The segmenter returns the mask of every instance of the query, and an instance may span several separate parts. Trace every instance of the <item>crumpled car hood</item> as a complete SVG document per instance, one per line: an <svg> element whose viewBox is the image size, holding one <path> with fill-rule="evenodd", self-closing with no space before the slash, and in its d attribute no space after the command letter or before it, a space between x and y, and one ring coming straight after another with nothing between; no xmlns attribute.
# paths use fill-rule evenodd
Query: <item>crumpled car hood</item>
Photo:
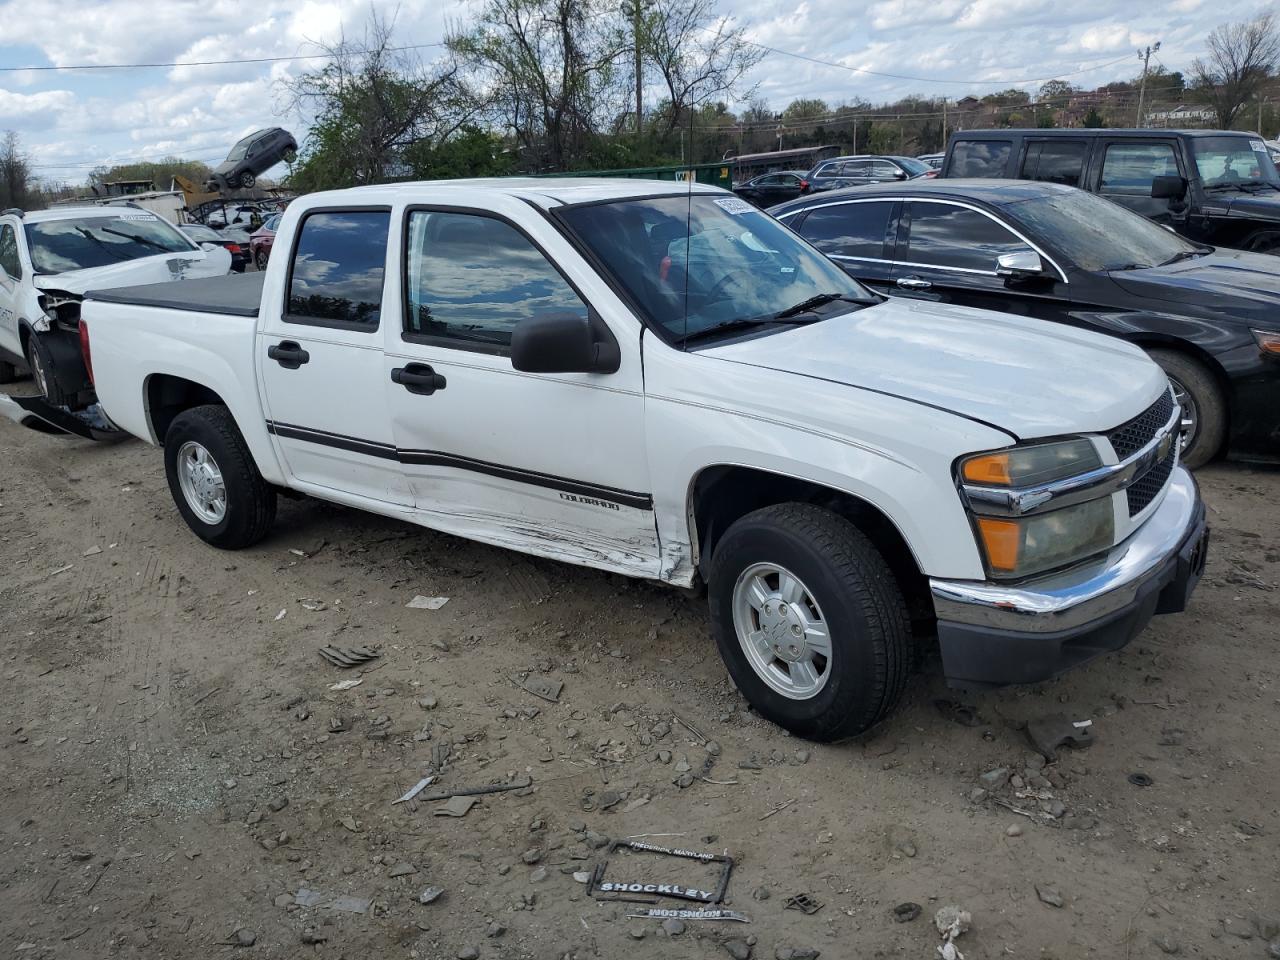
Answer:
<svg viewBox="0 0 1280 960"><path fill-rule="evenodd" d="M40 290L54 290L81 296L89 290L219 276L227 273L230 268L230 254L222 249L215 251L194 250L187 252L167 253L100 267L95 267L55 274L38 274L33 277L33 284Z"/></svg>

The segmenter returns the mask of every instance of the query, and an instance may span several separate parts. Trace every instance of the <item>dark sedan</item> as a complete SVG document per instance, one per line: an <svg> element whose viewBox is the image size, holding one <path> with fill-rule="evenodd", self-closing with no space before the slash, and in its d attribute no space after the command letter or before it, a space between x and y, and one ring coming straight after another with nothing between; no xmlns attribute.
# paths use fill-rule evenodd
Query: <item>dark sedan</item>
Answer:
<svg viewBox="0 0 1280 960"><path fill-rule="evenodd" d="M986 180L919 180L914 182L826 193L785 204L770 211L866 284L884 294L964 305L1064 323L1117 336L1142 347L1166 371L1184 411L1184 462L1198 467L1222 451L1243 459L1280 461L1280 266L1275 257L1198 245L1110 201L1070 187L1038 182Z"/></svg>
<svg viewBox="0 0 1280 960"><path fill-rule="evenodd" d="M220 234L209 227L202 224L177 224L178 229L195 243L200 244L208 243L220 246L227 250L231 256L231 269L235 272L244 272L249 261L250 257L247 247L236 239Z"/></svg>
<svg viewBox="0 0 1280 960"><path fill-rule="evenodd" d="M733 192L742 198L763 208L798 198L808 192L809 185L804 171L777 171L761 175L733 187Z"/></svg>
<svg viewBox="0 0 1280 960"><path fill-rule="evenodd" d="M211 190L243 188L248 189L255 185L257 176L281 162L291 163L297 156L297 142L289 132L280 128L270 128L253 132L239 141L232 148L225 161L214 169L208 185Z"/></svg>
<svg viewBox="0 0 1280 960"><path fill-rule="evenodd" d="M936 176L937 170L914 158L895 156L872 156L862 155L836 157L820 162L805 176L811 193L860 185L904 181L924 177Z"/></svg>

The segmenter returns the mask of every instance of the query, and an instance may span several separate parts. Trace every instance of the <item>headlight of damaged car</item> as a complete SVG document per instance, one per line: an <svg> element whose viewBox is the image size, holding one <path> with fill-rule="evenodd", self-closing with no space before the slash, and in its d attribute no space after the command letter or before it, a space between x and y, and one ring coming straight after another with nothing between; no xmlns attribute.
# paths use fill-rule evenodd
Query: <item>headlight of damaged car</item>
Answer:
<svg viewBox="0 0 1280 960"><path fill-rule="evenodd" d="M1111 547L1114 536L1114 513L1110 494L1055 509L1051 498L1036 489L1084 474L1103 466L1092 441L1079 438L1014 448L968 457L959 463L959 471L973 517L977 537L989 576L1001 579L1021 578L1061 567Z"/></svg>

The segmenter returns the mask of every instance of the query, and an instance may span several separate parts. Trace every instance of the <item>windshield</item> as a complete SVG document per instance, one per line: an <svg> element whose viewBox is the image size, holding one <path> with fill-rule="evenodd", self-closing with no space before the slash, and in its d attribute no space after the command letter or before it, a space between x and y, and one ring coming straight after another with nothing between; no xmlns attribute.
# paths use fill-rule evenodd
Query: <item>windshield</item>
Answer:
<svg viewBox="0 0 1280 960"><path fill-rule="evenodd" d="M646 313L650 321L678 341L732 321L770 317L820 294L833 293L871 303L877 299L851 277L777 221L735 196L694 194L585 205L558 211L560 215Z"/></svg>
<svg viewBox="0 0 1280 960"><path fill-rule="evenodd" d="M181 229L188 237L197 242L216 242L221 239L217 233L211 229L205 226L196 224L183 225Z"/></svg>
<svg viewBox="0 0 1280 960"><path fill-rule="evenodd" d="M1072 190L1003 205L1002 209L1031 236L1058 250L1077 266L1088 271L1147 268L1191 255L1202 249L1161 226L1111 201L1083 191Z"/></svg>
<svg viewBox="0 0 1280 960"><path fill-rule="evenodd" d="M104 266L165 253L190 253L195 246L170 224L153 214L139 211L113 216L61 219L25 224L25 231L34 269L37 273L54 274L80 269Z"/></svg>
<svg viewBox="0 0 1280 960"><path fill-rule="evenodd" d="M1206 188L1263 183L1280 185L1280 177L1263 140L1238 136L1217 137L1191 138L1192 150L1199 176Z"/></svg>
<svg viewBox="0 0 1280 960"><path fill-rule="evenodd" d="M235 144L227 157L227 161L236 161L244 159L250 147L263 131L256 131Z"/></svg>
<svg viewBox="0 0 1280 960"><path fill-rule="evenodd" d="M913 177L919 176L928 172L933 169L929 164L913 158L903 157L895 157L894 161L908 172Z"/></svg>

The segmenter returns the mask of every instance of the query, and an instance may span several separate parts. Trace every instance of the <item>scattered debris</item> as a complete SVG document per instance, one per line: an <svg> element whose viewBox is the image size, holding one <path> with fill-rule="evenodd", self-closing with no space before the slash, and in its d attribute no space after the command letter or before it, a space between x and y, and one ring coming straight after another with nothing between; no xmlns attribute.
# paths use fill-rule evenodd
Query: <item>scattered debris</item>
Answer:
<svg viewBox="0 0 1280 960"><path fill-rule="evenodd" d="M722 945L733 960L751 960L753 949L752 945L748 943L744 940L735 938L725 941Z"/></svg>
<svg viewBox="0 0 1280 960"><path fill-rule="evenodd" d="M715 890L706 890L673 883L604 881L604 874L610 862L606 859L597 864L588 883L587 895L604 900L630 900L625 894L643 894L669 897L708 903L721 903L724 899L734 864L733 857L682 849L665 848L638 840L616 840L609 845L607 853L610 857L620 849L698 861L706 864L719 863L724 865ZM599 897L600 893L614 894L608 897Z"/></svg>
<svg viewBox="0 0 1280 960"><path fill-rule="evenodd" d="M761 821L767 819L777 813L796 802L796 798L793 798L776 804L766 813L758 819Z"/></svg>
<svg viewBox="0 0 1280 960"><path fill-rule="evenodd" d="M303 907L325 908L360 914L367 914L372 905L372 899L364 899L342 894L329 894L300 887L294 898L294 903Z"/></svg>
<svg viewBox="0 0 1280 960"><path fill-rule="evenodd" d="M971 914L955 905L946 905L935 912L934 925L944 942L937 948L938 955L944 960L964 960L964 955L956 948L954 941L971 927L972 919Z"/></svg>
<svg viewBox="0 0 1280 960"><path fill-rule="evenodd" d="M437 901L445 892L443 888L436 886L427 886L418 896L418 902L422 904L431 904Z"/></svg>
<svg viewBox="0 0 1280 960"><path fill-rule="evenodd" d="M421 798L422 802L433 802L450 798L471 797L523 789L532 785L532 778L525 777L508 783L459 788L444 791Z"/></svg>
<svg viewBox="0 0 1280 960"><path fill-rule="evenodd" d="M349 831L352 832L360 832L360 826L353 816L348 815L339 819L338 823Z"/></svg>
<svg viewBox="0 0 1280 960"><path fill-rule="evenodd" d="M301 942L306 945L317 945L327 942L327 937L324 933L319 932L312 928L305 928L300 935Z"/></svg>
<svg viewBox="0 0 1280 960"><path fill-rule="evenodd" d="M984 722L974 707L962 703L944 699L938 699L933 701L935 707L943 717L966 727L979 727Z"/></svg>
<svg viewBox="0 0 1280 960"><path fill-rule="evenodd" d="M1006 836L1013 838L1019 837L1023 835L1023 828L1018 824L1013 824L1006 828Z"/></svg>
<svg viewBox="0 0 1280 960"><path fill-rule="evenodd" d="M363 678L352 678L329 685L328 689L331 691L344 691L349 690L363 683Z"/></svg>
<svg viewBox="0 0 1280 960"><path fill-rule="evenodd" d="M683 726L698 739L701 743L705 744L708 742L708 738L689 722L677 714L673 714L673 718Z"/></svg>
<svg viewBox="0 0 1280 960"><path fill-rule="evenodd" d="M312 612L320 612L328 609L327 604L321 600L313 598L300 598L298 602L305 610Z"/></svg>
<svg viewBox="0 0 1280 960"><path fill-rule="evenodd" d="M436 776L426 776L419 781L402 796L396 800L392 801L392 805L403 803L413 799L425 788L435 781Z"/></svg>
<svg viewBox="0 0 1280 960"><path fill-rule="evenodd" d="M523 681L512 679L520 688L531 694L549 702L557 703L564 686L563 681L555 680L539 675L530 675Z"/></svg>
<svg viewBox="0 0 1280 960"><path fill-rule="evenodd" d="M1136 786L1143 787L1151 786L1154 782L1153 778L1143 772L1133 772L1128 777L1128 782Z"/></svg>
<svg viewBox="0 0 1280 960"><path fill-rule="evenodd" d="M446 597L429 597L421 595L416 595L412 600L405 604L406 608L413 609L438 610L448 603L450 598Z"/></svg>
<svg viewBox="0 0 1280 960"><path fill-rule="evenodd" d="M470 796L452 796L445 805L433 811L435 816L447 816L457 818L465 817L469 813L473 806L479 802L477 798Z"/></svg>
<svg viewBox="0 0 1280 960"><path fill-rule="evenodd" d="M824 904L807 894L802 893L788 897L785 901L785 909L797 910L801 911L807 915L811 915L821 910Z"/></svg>
<svg viewBox="0 0 1280 960"><path fill-rule="evenodd" d="M252 947L256 942L257 937L255 932L247 928L242 927L234 931L228 939L224 942L228 944L240 947Z"/></svg>
<svg viewBox="0 0 1280 960"><path fill-rule="evenodd" d="M275 617L274 620L278 622L283 619L287 616L287 608L282 608L279 612Z"/></svg>
<svg viewBox="0 0 1280 960"><path fill-rule="evenodd" d="M1028 722L1026 732L1031 745L1047 760L1051 762L1057 760L1057 747L1068 746L1074 749L1083 749L1092 745L1095 739L1091 719L1072 721L1059 713Z"/></svg>
<svg viewBox="0 0 1280 960"><path fill-rule="evenodd" d="M346 669L365 663L380 656L378 652L362 647L342 647L327 645L318 649L318 653L327 661L336 666Z"/></svg>
<svg viewBox="0 0 1280 960"><path fill-rule="evenodd" d="M1047 905L1057 908L1062 908L1065 902L1063 897L1056 889L1049 887L1042 887L1036 884L1035 889L1039 900Z"/></svg>
<svg viewBox="0 0 1280 960"><path fill-rule="evenodd" d="M88 557L98 555L103 552L101 548L95 545L85 550L83 554L84 557Z"/></svg>
<svg viewBox="0 0 1280 960"><path fill-rule="evenodd" d="M913 902L904 902L894 907L892 912L896 922L902 923L911 922L918 918L922 911L921 905Z"/></svg>
<svg viewBox="0 0 1280 960"><path fill-rule="evenodd" d="M750 919L744 914L737 911L725 909L688 909L650 908L638 913L627 914L628 918L647 919L672 919L696 921L731 921L749 923Z"/></svg>

